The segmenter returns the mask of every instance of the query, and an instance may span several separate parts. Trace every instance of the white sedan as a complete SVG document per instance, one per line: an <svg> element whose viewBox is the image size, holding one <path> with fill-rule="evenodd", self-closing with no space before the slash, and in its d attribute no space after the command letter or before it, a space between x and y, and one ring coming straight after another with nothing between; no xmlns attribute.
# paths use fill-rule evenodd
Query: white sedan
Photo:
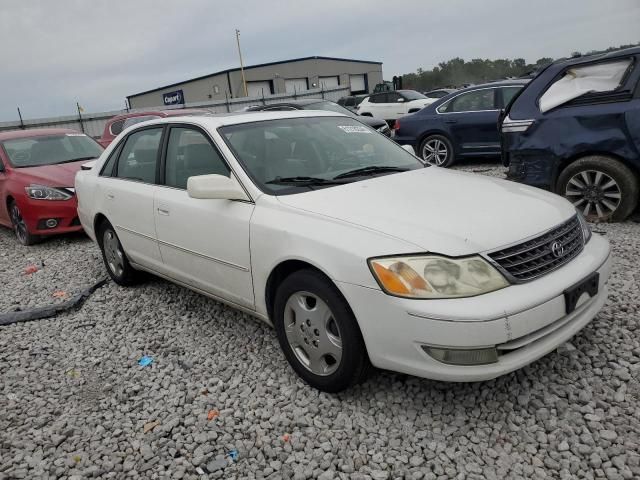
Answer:
<svg viewBox="0 0 640 480"><path fill-rule="evenodd" d="M142 269L243 310L274 326L284 354L295 371L312 386L327 391L340 391L363 379L370 365L428 378L450 381L474 381L494 378L522 367L547 354L588 324L605 302L611 259L608 241L594 234L569 202L554 194L501 180L426 166L408 151L354 119L330 112L292 111L160 119L133 126L118 136L92 168L76 175L79 217L85 230L100 246L109 275L120 285L131 285Z"/></svg>

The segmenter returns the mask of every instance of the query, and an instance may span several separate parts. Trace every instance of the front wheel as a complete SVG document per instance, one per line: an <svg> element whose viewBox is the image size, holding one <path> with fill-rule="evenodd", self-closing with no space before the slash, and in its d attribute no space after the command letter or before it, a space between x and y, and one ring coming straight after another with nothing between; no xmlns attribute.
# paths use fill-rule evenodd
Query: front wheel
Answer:
<svg viewBox="0 0 640 480"><path fill-rule="evenodd" d="M11 201L9 205L9 212L14 232L19 243L25 246L29 246L37 243L40 239L40 237L29 232L28 227L15 201Z"/></svg>
<svg viewBox="0 0 640 480"><path fill-rule="evenodd" d="M422 159L426 162L436 166L447 167L451 166L454 161L454 154L453 147L449 139L441 135L430 135L422 141L419 147L418 153Z"/></svg>
<svg viewBox="0 0 640 480"><path fill-rule="evenodd" d="M573 203L589 221L603 222L610 221L622 221L633 212L638 203L639 189L637 177L627 166L616 160L609 157L595 155L582 158L568 165L559 176L557 187L557 192Z"/></svg>
<svg viewBox="0 0 640 480"><path fill-rule="evenodd" d="M274 324L280 345L289 363L299 376L314 388L328 392L338 392L346 389L364 379L369 367L369 362L362 336L355 318L344 298L332 283L320 273L310 270L302 270L292 274L283 281L276 293L274 309Z"/></svg>
<svg viewBox="0 0 640 480"><path fill-rule="evenodd" d="M130 264L125 254L121 244L113 227L110 223L106 222L100 227L98 235L99 242L106 268L110 276L118 285L125 286L129 286L134 284L138 281L139 273Z"/></svg>

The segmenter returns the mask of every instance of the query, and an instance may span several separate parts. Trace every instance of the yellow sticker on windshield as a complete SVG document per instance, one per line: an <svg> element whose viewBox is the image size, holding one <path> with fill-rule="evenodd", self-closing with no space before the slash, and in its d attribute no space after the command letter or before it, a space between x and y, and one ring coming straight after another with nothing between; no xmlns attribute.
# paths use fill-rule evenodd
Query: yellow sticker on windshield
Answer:
<svg viewBox="0 0 640 480"><path fill-rule="evenodd" d="M362 126L338 126L338 128L342 129L344 132L349 133L372 133L366 127Z"/></svg>

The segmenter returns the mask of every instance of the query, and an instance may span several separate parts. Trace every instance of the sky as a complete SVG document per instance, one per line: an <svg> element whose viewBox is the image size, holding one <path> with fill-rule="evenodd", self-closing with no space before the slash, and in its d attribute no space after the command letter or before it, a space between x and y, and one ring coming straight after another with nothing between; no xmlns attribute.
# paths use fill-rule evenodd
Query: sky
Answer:
<svg viewBox="0 0 640 480"><path fill-rule="evenodd" d="M404 0L399 2L372 0L272 1L256 0L0 0L0 121L17 120L18 105L25 119L74 114L77 100L87 113L122 109L127 95L214 72L239 66L234 29L240 29L243 58L246 65L317 55L381 61L385 79L422 68L427 69L451 58L524 58L530 63L542 57L562 57L576 51L586 51L640 42L640 0Z"/></svg>

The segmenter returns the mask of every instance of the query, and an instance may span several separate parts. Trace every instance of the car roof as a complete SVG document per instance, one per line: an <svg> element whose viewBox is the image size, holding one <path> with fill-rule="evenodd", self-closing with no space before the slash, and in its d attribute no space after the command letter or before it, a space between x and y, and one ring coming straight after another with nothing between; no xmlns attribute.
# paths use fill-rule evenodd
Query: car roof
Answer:
<svg viewBox="0 0 640 480"><path fill-rule="evenodd" d="M552 63L555 65L562 65L564 66L589 62L597 60L601 60L614 59L619 57L623 57L640 54L640 47L631 47L624 49L616 50L608 52L594 54L560 59Z"/></svg>
<svg viewBox="0 0 640 480"><path fill-rule="evenodd" d="M18 130L0 131L0 141L16 139L35 137L54 135L73 134L83 134L77 130L60 128L44 128L42 129Z"/></svg>
<svg viewBox="0 0 640 480"><path fill-rule="evenodd" d="M146 116L153 115L165 117L172 116L180 116L201 113L208 113L208 111L203 109L173 109L169 110L153 110L133 112L125 113L114 116L108 121L113 122L118 120L141 116Z"/></svg>
<svg viewBox="0 0 640 480"><path fill-rule="evenodd" d="M348 116L337 112L309 110L294 110L290 111L269 111L237 112L217 114L206 114L156 119L137 124L131 128L136 129L141 126L170 123L180 121L188 123L194 123L211 129L215 129L224 126L258 122L278 119L299 118L328 117L335 117L352 118Z"/></svg>

